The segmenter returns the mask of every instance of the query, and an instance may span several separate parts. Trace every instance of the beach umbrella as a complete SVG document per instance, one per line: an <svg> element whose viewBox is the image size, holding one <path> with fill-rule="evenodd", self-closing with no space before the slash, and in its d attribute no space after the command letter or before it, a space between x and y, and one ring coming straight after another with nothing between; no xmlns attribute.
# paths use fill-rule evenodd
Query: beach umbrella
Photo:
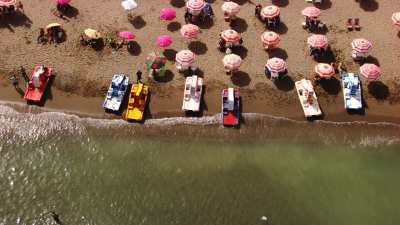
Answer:
<svg viewBox="0 0 400 225"><path fill-rule="evenodd" d="M354 39L351 44L351 45L353 49L354 50L359 53L368 53L369 51L372 47L372 43L369 41L363 38L358 38L360 39Z"/></svg>
<svg viewBox="0 0 400 225"><path fill-rule="evenodd" d="M234 30L230 29L226 30L221 33L221 38L227 42L228 43L230 43L235 44L239 42L241 38L240 34Z"/></svg>
<svg viewBox="0 0 400 225"><path fill-rule="evenodd" d="M61 24L57 23L51 23L46 26L46 30L47 30L57 27L61 27Z"/></svg>
<svg viewBox="0 0 400 225"><path fill-rule="evenodd" d="M189 13L194 14L192 15L197 15L201 12L205 5L205 4L204 0L188 0L186 3L186 7Z"/></svg>
<svg viewBox="0 0 400 225"><path fill-rule="evenodd" d="M328 40L326 36L324 35L319 34L315 34L309 37L308 36L307 42L311 47L318 48L325 48L328 44Z"/></svg>
<svg viewBox="0 0 400 225"><path fill-rule="evenodd" d="M57 4L62 5L67 5L72 1L70 0L55 0Z"/></svg>
<svg viewBox="0 0 400 225"><path fill-rule="evenodd" d="M225 68L232 71L233 70L235 70L239 68L242 62L242 61L241 57L235 54L227 54L229 55L225 55L222 61Z"/></svg>
<svg viewBox="0 0 400 225"><path fill-rule="evenodd" d="M230 15L237 15L235 14L239 13L240 9L240 5L237 4L237 3L229 1L227 1L222 4L221 8L224 13L226 13Z"/></svg>
<svg viewBox="0 0 400 225"><path fill-rule="evenodd" d="M132 40L136 37L134 33L129 31L122 31L118 33L118 36L123 39L128 40Z"/></svg>
<svg viewBox="0 0 400 225"><path fill-rule="evenodd" d="M391 18L394 25L400 26L400 12L395 12L397 13L393 13Z"/></svg>
<svg viewBox="0 0 400 225"><path fill-rule="evenodd" d="M169 21L175 19L176 17L176 13L175 9L171 8L164 8L160 10L160 19Z"/></svg>
<svg viewBox="0 0 400 225"><path fill-rule="evenodd" d="M195 55L192 51L188 50L182 50L177 53L175 58L176 62L182 65L186 66L190 66L194 63L195 59Z"/></svg>
<svg viewBox="0 0 400 225"><path fill-rule="evenodd" d="M197 25L191 24L186 24L181 27L180 32L182 36L188 39L193 39L198 37L196 36L200 33L200 29Z"/></svg>
<svg viewBox="0 0 400 225"><path fill-rule="evenodd" d="M287 69L287 65L285 61L283 59L274 57L269 59L268 58L266 65L265 65L268 69L271 72L275 73L279 73L285 71Z"/></svg>
<svg viewBox="0 0 400 225"><path fill-rule="evenodd" d="M121 6L126 10L128 10L126 11L132 10L138 7L138 4L133 0L125 0L121 2Z"/></svg>
<svg viewBox="0 0 400 225"><path fill-rule="evenodd" d="M0 0L0 6L4 6L7 7L13 5L14 5L16 4L16 0Z"/></svg>
<svg viewBox="0 0 400 225"><path fill-rule="evenodd" d="M146 56L146 63L147 69L160 69L164 67L167 60L167 59L163 53L156 51L154 51L150 53Z"/></svg>
<svg viewBox="0 0 400 225"><path fill-rule="evenodd" d="M330 77L334 76L335 72L334 68L329 64L323 63L319 63L315 66L314 70L317 75L322 78L332 78Z"/></svg>
<svg viewBox="0 0 400 225"><path fill-rule="evenodd" d="M101 38L101 34L96 30L89 28L88 28L84 30L84 34L91 39L97 39Z"/></svg>
<svg viewBox="0 0 400 225"><path fill-rule="evenodd" d="M367 64L363 64L360 68L360 74L368 80L373 81L377 80L380 76L381 75L381 71L379 67L374 64L366 63Z"/></svg>
<svg viewBox="0 0 400 225"><path fill-rule="evenodd" d="M157 46L163 48L167 47L171 45L173 41L172 42L172 37L168 35L161 35L157 37L156 42Z"/></svg>
<svg viewBox="0 0 400 225"><path fill-rule="evenodd" d="M270 6L264 7L261 11L261 17L265 19L266 18L270 18L268 19L276 17L280 15L280 11L279 7L275 6L276 5L272 5Z"/></svg>
<svg viewBox="0 0 400 225"><path fill-rule="evenodd" d="M280 42L280 36L276 33L272 31L265 31L261 36L261 40L263 44L270 46L270 45L275 46Z"/></svg>
<svg viewBox="0 0 400 225"><path fill-rule="evenodd" d="M311 7L307 7L301 11L302 15L306 16L307 17L318 17L321 13L320 9L317 8L313 6L309 6Z"/></svg>

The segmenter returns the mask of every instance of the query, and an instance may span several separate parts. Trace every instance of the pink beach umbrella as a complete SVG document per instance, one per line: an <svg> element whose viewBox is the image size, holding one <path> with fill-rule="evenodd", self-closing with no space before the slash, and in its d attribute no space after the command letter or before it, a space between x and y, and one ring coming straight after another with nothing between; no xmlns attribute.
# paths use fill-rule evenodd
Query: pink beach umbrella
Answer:
<svg viewBox="0 0 400 225"><path fill-rule="evenodd" d="M270 5L270 6L265 7L261 10L261 14L260 14L263 19L267 19L266 18L270 19L276 17L280 15L280 11L279 7L278 7L274 5Z"/></svg>
<svg viewBox="0 0 400 225"><path fill-rule="evenodd" d="M234 30L230 29L226 30L221 33L221 38L227 42L225 43L238 44L241 38L240 34Z"/></svg>
<svg viewBox="0 0 400 225"><path fill-rule="evenodd" d="M0 0L0 6L4 6L7 7L13 5L14 5L16 4L16 0Z"/></svg>
<svg viewBox="0 0 400 225"><path fill-rule="evenodd" d="M56 3L62 5L67 5L72 1L70 0L56 0Z"/></svg>
<svg viewBox="0 0 400 225"><path fill-rule="evenodd" d="M160 10L160 19L168 21L172 20L176 18L176 13L175 9L171 8L164 8Z"/></svg>
<svg viewBox="0 0 400 225"><path fill-rule="evenodd" d="M307 17L318 17L321 13L320 9L316 8L317 7L309 6L311 7L307 7L301 11L302 15L306 16Z"/></svg>
<svg viewBox="0 0 400 225"><path fill-rule="evenodd" d="M287 65L285 61L283 59L275 57L274 57L267 60L266 66L269 71L273 73L279 73L285 71L287 69Z"/></svg>
<svg viewBox="0 0 400 225"><path fill-rule="evenodd" d="M226 70L232 71L237 70L240 66L242 62L242 61L241 57L235 54L227 54L229 55L225 55L222 61L224 66Z"/></svg>
<svg viewBox="0 0 400 225"><path fill-rule="evenodd" d="M136 37L134 33L129 31L122 31L118 33L118 35L119 37L124 39L127 40L132 40Z"/></svg>
<svg viewBox="0 0 400 225"><path fill-rule="evenodd" d="M400 26L400 12L396 12L394 13L393 13L391 18L394 25L399 26Z"/></svg>
<svg viewBox="0 0 400 225"><path fill-rule="evenodd" d="M162 35L157 37L156 42L157 46L162 47L160 48L164 48L170 46L172 43L172 37L168 35Z"/></svg>
<svg viewBox="0 0 400 225"><path fill-rule="evenodd" d="M185 66L190 66L194 63L195 59L195 55L192 51L188 50L180 50L176 55L175 59L177 63L182 65Z"/></svg>
<svg viewBox="0 0 400 225"><path fill-rule="evenodd" d="M328 43L328 40L326 36L324 35L319 34L315 34L311 36L307 39L308 46L309 45L315 48L323 48L327 47Z"/></svg>
<svg viewBox="0 0 400 225"><path fill-rule="evenodd" d="M197 37L200 32L200 30L198 26L193 24L186 24L182 26L180 30L181 35L187 39L193 39L197 38Z"/></svg>
<svg viewBox="0 0 400 225"><path fill-rule="evenodd" d="M324 63L320 63L315 66L314 70L317 75L322 78L331 78L335 73L335 71L333 67L329 64Z"/></svg>
<svg viewBox="0 0 400 225"><path fill-rule="evenodd" d="M354 39L351 44L351 45L353 49L354 50L359 53L368 53L372 47L372 43L369 41L363 38L358 38L360 39Z"/></svg>
<svg viewBox="0 0 400 225"><path fill-rule="evenodd" d="M188 0L186 3L186 7L189 13L190 13L194 15L199 15L204 7L205 5L205 4L204 0Z"/></svg>
<svg viewBox="0 0 400 225"><path fill-rule="evenodd" d="M221 8L223 12L228 14L229 15L235 15L239 13L240 9L240 5L239 5L236 3L231 1L227 1L222 4Z"/></svg>
<svg viewBox="0 0 400 225"><path fill-rule="evenodd" d="M276 33L272 31L265 31L261 36L261 40L265 47L269 49L272 48L276 47L279 44L280 40L280 36Z"/></svg>
<svg viewBox="0 0 400 225"><path fill-rule="evenodd" d="M381 71L379 67L374 64L373 64L365 63L367 64L363 64L360 68L360 72L362 76L366 78L366 79L370 81L374 81L378 79L380 77L381 73Z"/></svg>

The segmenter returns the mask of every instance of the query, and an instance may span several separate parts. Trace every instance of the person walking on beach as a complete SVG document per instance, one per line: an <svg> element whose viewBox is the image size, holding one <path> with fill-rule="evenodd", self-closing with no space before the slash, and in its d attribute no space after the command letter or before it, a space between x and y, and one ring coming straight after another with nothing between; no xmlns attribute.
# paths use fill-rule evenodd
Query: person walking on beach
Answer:
<svg viewBox="0 0 400 225"><path fill-rule="evenodd" d="M60 219L58 213L57 215L54 211L50 211L50 214L53 219L56 223L58 225L63 225L63 224Z"/></svg>

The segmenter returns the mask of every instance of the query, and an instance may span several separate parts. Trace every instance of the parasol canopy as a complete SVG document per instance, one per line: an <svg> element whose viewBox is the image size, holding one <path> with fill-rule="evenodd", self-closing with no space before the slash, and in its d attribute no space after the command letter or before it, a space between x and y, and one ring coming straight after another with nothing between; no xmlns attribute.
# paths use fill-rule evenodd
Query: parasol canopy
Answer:
<svg viewBox="0 0 400 225"><path fill-rule="evenodd" d="M186 3L186 7L189 13L196 15L197 15L201 12L205 5L205 4L204 0L188 0Z"/></svg>
<svg viewBox="0 0 400 225"><path fill-rule="evenodd" d="M101 34L96 30L89 28L88 28L84 30L84 34L91 39L97 39L101 38Z"/></svg>
<svg viewBox="0 0 400 225"><path fill-rule="evenodd" d="M176 62L182 65L186 66L190 66L194 63L195 59L195 55L192 51L188 50L182 50L177 53L175 58Z"/></svg>
<svg viewBox="0 0 400 225"><path fill-rule="evenodd" d="M128 40L132 40L136 37L134 33L129 31L122 31L118 33L118 36L123 39Z"/></svg>
<svg viewBox="0 0 400 225"><path fill-rule="evenodd" d="M351 45L353 49L354 50L359 53L368 53L369 51L372 47L372 43L369 41L363 38L358 38L360 39L354 39L351 44Z"/></svg>
<svg viewBox="0 0 400 225"><path fill-rule="evenodd" d="M176 18L176 13L175 9L171 8L164 8L160 10L160 19L168 21L172 20Z"/></svg>
<svg viewBox="0 0 400 225"><path fill-rule="evenodd" d="M47 30L57 27L61 27L61 24L57 23L51 23L46 26L46 30Z"/></svg>
<svg viewBox="0 0 400 225"><path fill-rule="evenodd" d="M318 17L321 13L320 9L317 8L313 6L309 6L311 7L307 7L301 11L302 15L306 16L307 17Z"/></svg>
<svg viewBox="0 0 400 225"><path fill-rule="evenodd" d="M236 44L239 43L239 42L241 38L240 34L234 30L230 29L226 30L221 33L221 38L224 40L228 43Z"/></svg>
<svg viewBox="0 0 400 225"><path fill-rule="evenodd" d="M393 13L391 18L394 25L400 26L400 12L397 12Z"/></svg>
<svg viewBox="0 0 400 225"><path fill-rule="evenodd" d="M56 0L56 3L60 5L67 5L72 1L70 0Z"/></svg>
<svg viewBox="0 0 400 225"><path fill-rule="evenodd" d="M16 4L16 0L0 0L0 6L4 6L9 7L7 6L15 5Z"/></svg>
<svg viewBox="0 0 400 225"><path fill-rule="evenodd" d="M147 69L160 69L164 67L167 60L167 59L163 53L156 51L154 51L150 53L146 56L146 63Z"/></svg>
<svg viewBox="0 0 400 225"><path fill-rule="evenodd" d="M270 72L277 73L283 72L287 69L287 65L285 61L283 59L274 57L267 60L266 66Z"/></svg>
<svg viewBox="0 0 400 225"><path fill-rule="evenodd" d="M198 26L193 24L186 24L181 27L180 32L182 36L188 39L192 39L197 38L197 36L200 32L200 30Z"/></svg>
<svg viewBox="0 0 400 225"><path fill-rule="evenodd" d="M226 13L230 15L236 15L240 10L240 6L236 3L231 1L227 1L222 4L221 8L224 13Z"/></svg>
<svg viewBox="0 0 400 225"><path fill-rule="evenodd" d="M172 37L168 35L161 35L157 37L156 42L157 46L163 48L167 47L171 45L173 41L172 42Z"/></svg>
<svg viewBox="0 0 400 225"><path fill-rule="evenodd" d="M265 19L266 18L270 19L276 17L280 15L280 11L279 7L275 6L276 5L272 5L270 6L264 7L261 11L261 17Z"/></svg>
<svg viewBox="0 0 400 225"><path fill-rule="evenodd" d="M227 54L229 55L225 55L222 61L225 68L229 70L235 70L239 68L242 62L242 61L241 57L235 54Z"/></svg>
<svg viewBox="0 0 400 225"><path fill-rule="evenodd" d="M138 4L133 0L125 0L121 2L121 6L126 10L128 10L126 11L132 10L138 7Z"/></svg>
<svg viewBox="0 0 400 225"><path fill-rule="evenodd" d="M329 64L323 63L319 63L315 66L314 70L317 75L322 78L332 78L330 77L334 76L335 72L334 68Z"/></svg>
<svg viewBox="0 0 400 225"><path fill-rule="evenodd" d="M373 64L365 63L367 64L363 64L360 68L360 74L368 80L373 81L377 80L380 76L381 75L381 71L379 67L374 64Z"/></svg>
<svg viewBox="0 0 400 225"><path fill-rule="evenodd" d="M261 36L261 40L263 44L268 45L277 45L280 41L280 36L276 33L272 31L265 31Z"/></svg>
<svg viewBox="0 0 400 225"><path fill-rule="evenodd" d="M323 48L327 47L328 43L328 40L326 36L324 35L319 34L315 34L309 37L308 36L307 42L311 47L318 48Z"/></svg>

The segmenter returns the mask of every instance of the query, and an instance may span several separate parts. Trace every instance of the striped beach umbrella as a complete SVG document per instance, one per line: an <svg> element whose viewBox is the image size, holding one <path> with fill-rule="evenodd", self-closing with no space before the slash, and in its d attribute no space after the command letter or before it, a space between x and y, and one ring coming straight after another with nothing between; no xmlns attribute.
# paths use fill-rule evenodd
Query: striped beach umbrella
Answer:
<svg viewBox="0 0 400 225"><path fill-rule="evenodd" d="M240 5L239 5L236 3L231 1L227 1L222 4L221 8L223 12L228 14L231 15L237 15L235 14L239 13L240 9Z"/></svg>
<svg viewBox="0 0 400 225"><path fill-rule="evenodd" d="M307 42L309 46L316 48L323 48L327 47L328 43L328 40L326 36L324 35L319 34L315 34L309 37L308 36Z"/></svg>
<svg viewBox="0 0 400 225"><path fill-rule="evenodd" d="M270 5L270 6L265 7L261 10L261 14L260 14L262 18L266 19L267 18L272 18L276 17L280 15L280 8L274 5Z"/></svg>
<svg viewBox="0 0 400 225"><path fill-rule="evenodd" d="M307 17L318 17L321 13L320 9L317 8L313 6L309 6L311 7L307 7L301 11L302 15L306 16Z"/></svg>
<svg viewBox="0 0 400 225"><path fill-rule="evenodd" d="M322 78L332 78L330 77L334 76L335 72L334 68L329 64L323 63L319 63L315 66L314 70L317 75Z"/></svg>
<svg viewBox="0 0 400 225"><path fill-rule="evenodd" d="M200 32L200 30L198 26L193 24L186 24L181 27L180 32L182 36L188 39L193 39L197 38L197 36Z"/></svg>
<svg viewBox="0 0 400 225"><path fill-rule="evenodd" d="M354 50L359 53L368 53L372 47L372 43L369 41L363 38L357 38L359 39L354 39L351 44L353 50Z"/></svg>
<svg viewBox="0 0 400 225"><path fill-rule="evenodd" d="M150 53L146 56L146 63L147 69L160 69L165 66L167 59L163 53L156 51L154 51Z"/></svg>
<svg viewBox="0 0 400 225"><path fill-rule="evenodd" d="M239 42L241 38L240 34L234 30L230 29L226 30L221 33L221 38L227 42L227 43L231 43L234 44L239 43Z"/></svg>
<svg viewBox="0 0 400 225"><path fill-rule="evenodd" d="M279 44L280 40L280 35L272 31L265 31L261 36L261 40L264 45L271 46L275 46Z"/></svg>
<svg viewBox="0 0 400 225"><path fill-rule="evenodd" d="M368 80L373 81L377 80L380 76L381 75L381 71L379 67L374 64L366 63L367 64L363 64L360 68L360 72L362 76Z"/></svg>
<svg viewBox="0 0 400 225"><path fill-rule="evenodd" d="M4 6L7 7L13 5L14 5L16 4L16 0L0 0L0 6Z"/></svg>
<svg viewBox="0 0 400 225"><path fill-rule="evenodd" d="M192 51L188 50L182 50L177 53L175 58L176 62L182 65L186 66L190 66L194 63L195 59L195 55Z"/></svg>
<svg viewBox="0 0 400 225"><path fill-rule="evenodd" d="M205 5L205 4L204 0L188 0L186 3L186 7L189 13L194 14L192 15L197 15L201 12Z"/></svg>
<svg viewBox="0 0 400 225"><path fill-rule="evenodd" d="M283 59L274 57L269 59L268 58L266 65L265 65L269 71L275 73L279 73L285 71L287 69L287 65L285 61Z"/></svg>
<svg viewBox="0 0 400 225"><path fill-rule="evenodd" d="M230 71L235 70L239 68L242 62L242 61L241 57L235 54L229 54L225 55L222 61L225 68L225 69L232 70Z"/></svg>
<svg viewBox="0 0 400 225"><path fill-rule="evenodd" d="M394 25L400 26L400 12L397 12L393 13L391 18Z"/></svg>

